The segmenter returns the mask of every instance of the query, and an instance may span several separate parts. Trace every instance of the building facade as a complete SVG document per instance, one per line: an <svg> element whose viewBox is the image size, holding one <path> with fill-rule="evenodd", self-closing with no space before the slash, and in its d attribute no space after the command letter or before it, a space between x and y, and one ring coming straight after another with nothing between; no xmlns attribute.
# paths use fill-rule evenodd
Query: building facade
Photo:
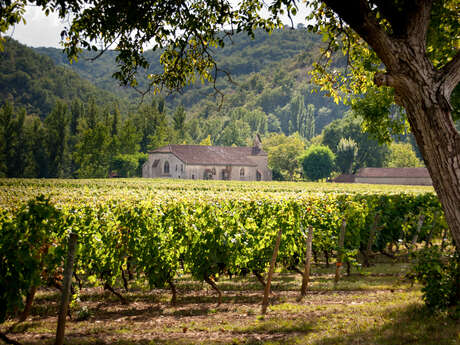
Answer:
<svg viewBox="0 0 460 345"><path fill-rule="evenodd" d="M417 168L361 168L356 174L352 175L343 174L334 179L333 182L344 183L356 183L379 184L408 185L421 185L430 186L432 185L432 181L428 171L425 167L419 167Z"/></svg>
<svg viewBox="0 0 460 345"><path fill-rule="evenodd" d="M268 160L266 152L262 150L260 140L258 137L254 140L254 147L226 147L191 145L168 145L149 152L148 160L144 164L142 170L142 176L148 178L204 179L211 180L231 180L254 181L265 181L273 179L270 169L268 169Z"/></svg>

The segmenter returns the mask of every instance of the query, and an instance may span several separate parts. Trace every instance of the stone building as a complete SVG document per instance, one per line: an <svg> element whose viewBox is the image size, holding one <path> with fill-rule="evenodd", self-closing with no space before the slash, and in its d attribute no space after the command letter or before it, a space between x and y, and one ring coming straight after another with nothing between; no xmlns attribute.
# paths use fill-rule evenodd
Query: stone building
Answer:
<svg viewBox="0 0 460 345"><path fill-rule="evenodd" d="M193 145L169 145L150 151L148 159L143 165L142 172L142 177L155 178L199 179L220 180L266 181L272 179L271 171L268 168L267 153L262 150L260 139L257 135L253 147L225 147Z"/></svg>
<svg viewBox="0 0 460 345"><path fill-rule="evenodd" d="M380 184L409 185L423 185L430 186L432 185L432 181L428 171L425 167L420 167L416 168L363 168L353 175L343 174L334 179L333 182L346 183L357 183Z"/></svg>

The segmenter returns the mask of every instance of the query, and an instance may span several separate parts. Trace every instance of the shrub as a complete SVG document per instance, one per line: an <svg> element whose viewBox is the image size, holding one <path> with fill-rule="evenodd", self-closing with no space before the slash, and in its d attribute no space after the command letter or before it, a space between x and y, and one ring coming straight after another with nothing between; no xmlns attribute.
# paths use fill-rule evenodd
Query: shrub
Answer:
<svg viewBox="0 0 460 345"><path fill-rule="evenodd" d="M428 308L432 310L445 310L451 307L460 306L460 257L458 253L454 253L453 255L443 256L438 246L434 246L422 250L416 254L416 263L414 267L415 275L416 279L423 285L422 291L424 300Z"/></svg>
<svg viewBox="0 0 460 345"><path fill-rule="evenodd" d="M317 145L312 145L305 153L300 159L304 172L308 179L315 181L324 178L329 177L332 172L334 168L334 163L335 157L333 153L327 146Z"/></svg>

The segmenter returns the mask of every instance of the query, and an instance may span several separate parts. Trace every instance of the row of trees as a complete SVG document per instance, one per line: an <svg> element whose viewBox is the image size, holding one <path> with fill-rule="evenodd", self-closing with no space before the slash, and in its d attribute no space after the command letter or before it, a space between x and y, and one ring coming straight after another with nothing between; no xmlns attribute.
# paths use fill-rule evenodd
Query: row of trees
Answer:
<svg viewBox="0 0 460 345"><path fill-rule="evenodd" d="M352 114L348 114L342 119L336 120L324 128L320 135L308 139L298 130L287 136L276 127L277 121L269 122L262 110L250 111L244 108L236 108L226 117L214 117L204 121L197 118L189 119L182 105L173 110L168 109L163 99L158 99L149 104L144 104L133 114L124 117L115 105L112 109L99 107L92 100L86 105L74 100L70 105L58 101L50 114L43 120L35 115L27 115L25 110L6 103L0 109L0 177L64 177L77 178L106 177L114 174L121 177L139 176L148 151L167 144L195 144L229 146L250 146L255 133L262 134L264 147L269 155L269 166L273 171L275 179L292 180L304 177L315 180L329 176L332 171L351 173L364 166L381 167L421 166L410 143L381 144L361 131L361 120ZM314 167L301 170L305 149L313 145L324 145L330 153L332 165L318 177ZM307 117L297 123L297 128L304 129L311 123Z"/></svg>
<svg viewBox="0 0 460 345"><path fill-rule="evenodd" d="M361 125L362 120L352 113L347 113L343 118L334 121L324 128L321 134L307 141L297 133L287 136L282 133L278 134L272 134L265 138L263 142L264 148L268 153L270 167L273 171L274 178L284 180L293 180L301 178L307 178L311 180L316 180L330 177L332 172L337 174L344 173L351 174L364 167L418 167L423 165L411 142L411 136L402 137L398 142L394 141L390 143L379 143L368 134L362 132Z"/></svg>
<svg viewBox="0 0 460 345"><path fill-rule="evenodd" d="M8 102L0 108L0 176L7 177L71 177L75 178L106 177L113 171L122 176L133 176L139 174L139 168L145 159L147 151L171 140L179 134L167 125L167 116L164 109L164 102L141 107L138 112L123 120L117 106L110 110L100 108L92 100L86 106L76 100L69 105L58 101L49 115L43 121L37 115L27 115L24 109L16 108Z"/></svg>

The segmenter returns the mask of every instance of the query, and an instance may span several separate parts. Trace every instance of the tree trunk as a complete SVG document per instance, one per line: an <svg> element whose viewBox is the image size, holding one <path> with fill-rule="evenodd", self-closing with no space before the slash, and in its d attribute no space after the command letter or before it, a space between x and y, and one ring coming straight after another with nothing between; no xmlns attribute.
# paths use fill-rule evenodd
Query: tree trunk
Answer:
<svg viewBox="0 0 460 345"><path fill-rule="evenodd" d="M121 303L126 305L129 304L128 300L122 295L118 292L107 282L104 285L104 289L109 291L120 299Z"/></svg>
<svg viewBox="0 0 460 345"><path fill-rule="evenodd" d="M429 99L435 96L433 91L425 90L426 86L418 91L425 94L420 96L426 100L421 103L427 103L424 108L418 103L417 98L406 96L411 103L405 107L413 111L408 111L408 117L412 128L418 128L414 133L415 137L433 181L433 185L441 203L458 252L460 248L460 140L460 136L455 128L449 111L443 111L442 107Z"/></svg>
<svg viewBox="0 0 460 345"><path fill-rule="evenodd" d="M71 285L73 270L74 261L78 236L76 233L71 233L69 239L67 258L64 271L63 287L62 290L61 300L58 317L58 323L56 333L55 345L63 345L64 343L66 317L68 313L68 310L71 292Z"/></svg>
<svg viewBox="0 0 460 345"><path fill-rule="evenodd" d="M313 233L313 228L309 225L308 232L306 243L306 254L304 271L303 276L301 289L301 293L299 298L299 302L306 294L306 293L308 286L310 276L311 258L312 247Z"/></svg>
<svg viewBox="0 0 460 345"><path fill-rule="evenodd" d="M204 279L206 283L208 283L218 294L218 306L222 304L222 293L215 282L214 281L211 277L205 277Z"/></svg>
<svg viewBox="0 0 460 345"><path fill-rule="evenodd" d="M264 291L264 295L262 305L262 314L265 315L267 310L269 300L269 296L271 289L271 282L275 267L279 249L282 234L282 230L279 230L278 233L272 257L270 264L269 271L267 276L267 280Z"/></svg>
<svg viewBox="0 0 460 345"><path fill-rule="evenodd" d="M19 321L22 322L26 320L30 314L30 313L37 288L36 286L32 286L28 292L26 297L26 301L24 309L19 318Z"/></svg>
<svg viewBox="0 0 460 345"><path fill-rule="evenodd" d="M262 275L258 271L254 270L253 269L253 273L254 275L263 287L265 289L266 284L264 279Z"/></svg>
<svg viewBox="0 0 460 345"><path fill-rule="evenodd" d="M340 279L340 273L343 262L344 256L344 242L346 229L346 225L347 223L345 219L342 220L342 225L340 231L338 243L337 259L336 266L335 276L334 281L335 285L337 284Z"/></svg>
<svg viewBox="0 0 460 345"><path fill-rule="evenodd" d="M177 290L175 285L172 279L170 279L169 278L168 283L171 289L172 294L171 303L174 307L177 303Z"/></svg>
<svg viewBox="0 0 460 345"><path fill-rule="evenodd" d="M326 250L323 251L325 258L326 268L329 268L330 267L329 258L329 252Z"/></svg>
<svg viewBox="0 0 460 345"><path fill-rule="evenodd" d="M394 88L396 102L405 108L408 121L433 182L433 186L442 205L457 251L460 251L460 134L455 127L451 114L450 95L460 81L460 51L448 62L440 68L435 68L428 57L426 44L428 28L430 22L433 1L414 1L410 9L405 11L404 23L401 23L396 6L390 2L383 2L378 4L379 9L384 10L386 20L399 29L390 33L380 24L368 2L356 0L345 1L337 0L322 0L334 11L362 38L370 45L387 69L386 73L375 73L374 82L379 86L389 86Z"/></svg>

